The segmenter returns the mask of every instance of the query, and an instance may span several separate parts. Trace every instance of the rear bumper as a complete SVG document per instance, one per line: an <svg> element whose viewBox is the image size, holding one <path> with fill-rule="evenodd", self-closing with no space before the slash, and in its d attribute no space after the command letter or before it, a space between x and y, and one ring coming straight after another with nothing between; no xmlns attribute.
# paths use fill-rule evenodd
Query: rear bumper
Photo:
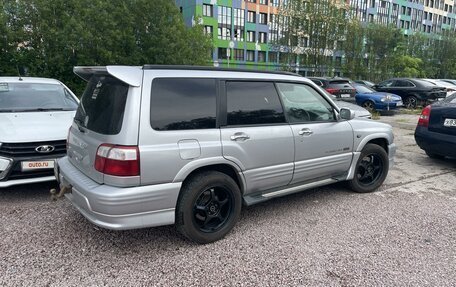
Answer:
<svg viewBox="0 0 456 287"><path fill-rule="evenodd" d="M417 126L414 136L416 142L420 148L429 152L439 155L452 157L456 157L456 136L433 132L428 130L426 127Z"/></svg>
<svg viewBox="0 0 456 287"><path fill-rule="evenodd" d="M98 183L92 180L81 172L69 162L67 156L58 161L58 165L55 170L61 186L71 187L71 192L65 195L82 215L94 224L104 228L117 230L132 229L164 225L173 224L175 220L175 208L178 196L182 183L171 183L146 186L128 187L116 187Z"/></svg>

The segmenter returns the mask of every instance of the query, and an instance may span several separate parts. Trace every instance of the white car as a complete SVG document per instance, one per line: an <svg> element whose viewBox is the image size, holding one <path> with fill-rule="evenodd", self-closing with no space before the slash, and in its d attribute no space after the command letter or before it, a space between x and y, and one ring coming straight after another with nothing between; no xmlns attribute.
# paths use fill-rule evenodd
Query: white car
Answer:
<svg viewBox="0 0 456 287"><path fill-rule="evenodd" d="M16 185L56 180L53 172L54 160L66 155L66 138L71 125L79 102L77 97L63 83L54 79L23 77L0 77L0 188Z"/></svg>

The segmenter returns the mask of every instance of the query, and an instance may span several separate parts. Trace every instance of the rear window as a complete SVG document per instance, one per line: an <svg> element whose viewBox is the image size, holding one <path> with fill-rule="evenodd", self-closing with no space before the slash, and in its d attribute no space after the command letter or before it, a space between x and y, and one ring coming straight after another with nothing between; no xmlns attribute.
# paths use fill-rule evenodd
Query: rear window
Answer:
<svg viewBox="0 0 456 287"><path fill-rule="evenodd" d="M332 80L334 81L330 81L328 87L331 88L354 88L350 85L349 81L345 80Z"/></svg>
<svg viewBox="0 0 456 287"><path fill-rule="evenodd" d="M62 85L58 84L32 83L12 83L0 82L0 112L24 112L62 110L76 110L78 103L73 97Z"/></svg>
<svg viewBox="0 0 456 287"><path fill-rule="evenodd" d="M88 83L84 92L75 117L76 123L90 130L101 134L112 135L117 134L120 132L122 125L129 86L128 85L113 77L105 75L93 75Z"/></svg>
<svg viewBox="0 0 456 287"><path fill-rule="evenodd" d="M152 91L150 108L152 129L161 131L172 130L208 129L216 127L216 83L215 79L181 78L155 78L152 83Z"/></svg>

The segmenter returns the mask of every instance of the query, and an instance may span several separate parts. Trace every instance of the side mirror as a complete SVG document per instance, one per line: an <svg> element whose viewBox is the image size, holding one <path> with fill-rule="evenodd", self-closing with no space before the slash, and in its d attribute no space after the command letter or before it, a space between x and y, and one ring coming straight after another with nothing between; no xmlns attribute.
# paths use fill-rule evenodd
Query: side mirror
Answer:
<svg viewBox="0 0 456 287"><path fill-rule="evenodd" d="M355 112L347 108L341 108L339 114L341 119L346 120L352 120L355 116Z"/></svg>
<svg viewBox="0 0 456 287"><path fill-rule="evenodd" d="M370 88L375 89L376 89L380 86L377 85L374 85Z"/></svg>

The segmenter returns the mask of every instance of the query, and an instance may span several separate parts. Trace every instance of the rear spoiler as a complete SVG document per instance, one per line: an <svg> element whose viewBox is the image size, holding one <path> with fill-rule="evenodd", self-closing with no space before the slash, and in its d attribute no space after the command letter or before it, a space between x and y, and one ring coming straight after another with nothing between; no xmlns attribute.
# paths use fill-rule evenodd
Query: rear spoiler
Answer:
<svg viewBox="0 0 456 287"><path fill-rule="evenodd" d="M88 82L93 74L108 74L131 86L138 87L141 85L142 80L143 70L141 66L77 66L73 68L73 72L78 76L84 80Z"/></svg>

